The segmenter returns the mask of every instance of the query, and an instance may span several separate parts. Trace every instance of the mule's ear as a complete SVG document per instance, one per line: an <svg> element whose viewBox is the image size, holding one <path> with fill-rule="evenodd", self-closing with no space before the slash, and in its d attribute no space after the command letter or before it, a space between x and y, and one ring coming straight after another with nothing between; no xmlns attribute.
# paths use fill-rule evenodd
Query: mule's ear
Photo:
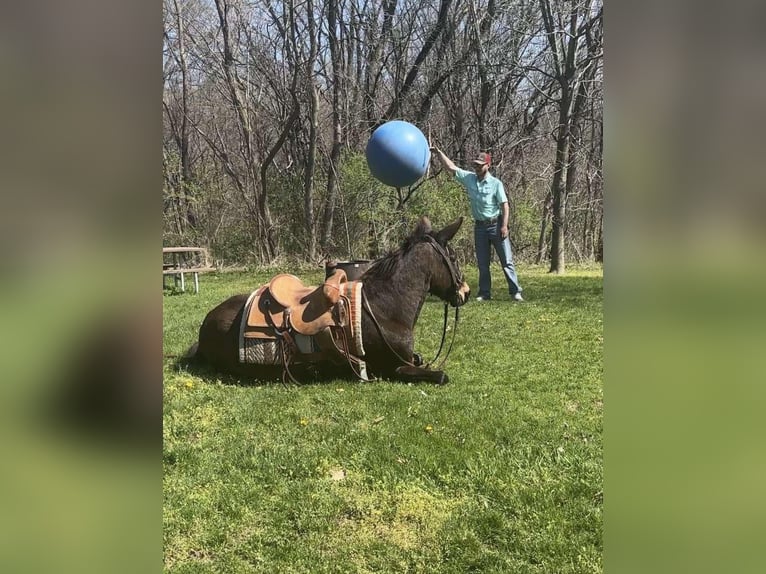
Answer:
<svg viewBox="0 0 766 574"><path fill-rule="evenodd" d="M441 243L444 244L452 239L460 228L463 222L463 217L461 216L453 222L438 232L436 235L437 240Z"/></svg>
<svg viewBox="0 0 766 574"><path fill-rule="evenodd" d="M422 216L419 220L413 232L413 236L417 237L421 237L431 232L432 229L430 221L427 216Z"/></svg>

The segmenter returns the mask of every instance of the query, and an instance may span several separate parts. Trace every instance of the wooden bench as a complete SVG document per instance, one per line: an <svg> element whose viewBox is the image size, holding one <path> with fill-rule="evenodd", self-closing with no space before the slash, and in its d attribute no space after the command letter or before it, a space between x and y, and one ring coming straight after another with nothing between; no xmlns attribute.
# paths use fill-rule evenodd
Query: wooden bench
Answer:
<svg viewBox="0 0 766 574"><path fill-rule="evenodd" d="M210 257L207 249L199 247L163 247L163 289L165 286L165 278L173 275L176 285L180 284L181 291L185 291L185 274L192 274L194 278L195 293L199 293L199 283L198 274L216 270L210 263Z"/></svg>

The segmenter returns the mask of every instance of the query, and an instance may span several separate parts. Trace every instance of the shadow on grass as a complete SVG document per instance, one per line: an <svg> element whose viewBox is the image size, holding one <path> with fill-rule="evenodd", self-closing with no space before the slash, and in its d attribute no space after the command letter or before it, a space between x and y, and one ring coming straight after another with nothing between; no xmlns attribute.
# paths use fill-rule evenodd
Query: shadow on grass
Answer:
<svg viewBox="0 0 766 574"><path fill-rule="evenodd" d="M199 294L195 293L193 284L191 290L187 287L185 290L181 290L179 286L169 286L165 285L163 288L163 296L197 295Z"/></svg>
<svg viewBox="0 0 766 574"><path fill-rule="evenodd" d="M315 364L294 365L289 368L294 380L288 376L284 376L282 366L240 365L242 372L234 374L226 373L216 369L203 359L197 358L190 359L178 358L171 362L171 369L179 374L184 372L199 378L208 383L219 383L231 386L249 387L271 385L301 386L327 383L340 380L352 382L360 380L350 373L348 367L329 364L320 366Z"/></svg>
<svg viewBox="0 0 766 574"><path fill-rule="evenodd" d="M601 302L603 298L603 281L601 277L562 276L562 277L529 278L523 285L525 299L530 302L541 303L564 304L568 306L574 306L591 305L595 302Z"/></svg>
<svg viewBox="0 0 766 574"><path fill-rule="evenodd" d="M191 359L177 358L170 363L172 370L177 373L186 373L199 378L208 383L219 383L232 386L246 387L280 385L292 386L321 385L331 383L378 383L411 384L411 381L381 377L366 381L358 378L348 365L343 364L339 365L328 362L297 364L290 367L292 377L283 374L283 369L281 365L272 366L254 365L237 365L244 372L235 374L219 371L202 359L196 358ZM416 384L432 385L427 381L421 381ZM423 357L416 353L421 363Z"/></svg>

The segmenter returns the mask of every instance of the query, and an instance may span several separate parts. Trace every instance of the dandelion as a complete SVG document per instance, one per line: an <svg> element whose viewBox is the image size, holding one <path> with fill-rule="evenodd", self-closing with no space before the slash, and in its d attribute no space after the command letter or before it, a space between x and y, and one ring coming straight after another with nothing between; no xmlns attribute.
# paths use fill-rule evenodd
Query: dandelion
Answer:
<svg viewBox="0 0 766 574"><path fill-rule="evenodd" d="M188 390L189 389L193 388L193 382L188 380L185 382L185 386Z"/></svg>
<svg viewBox="0 0 766 574"><path fill-rule="evenodd" d="M300 421L300 425L303 426L307 426L309 421L305 418L301 418Z"/></svg>
<svg viewBox="0 0 766 574"><path fill-rule="evenodd" d="M431 433L433 431L433 427L430 425L426 425L424 430L425 430L426 433Z"/></svg>

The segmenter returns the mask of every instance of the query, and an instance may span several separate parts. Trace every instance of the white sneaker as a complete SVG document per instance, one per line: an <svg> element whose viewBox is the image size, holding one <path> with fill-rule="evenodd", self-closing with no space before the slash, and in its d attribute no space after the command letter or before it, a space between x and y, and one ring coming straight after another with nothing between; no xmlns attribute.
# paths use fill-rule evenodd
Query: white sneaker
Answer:
<svg viewBox="0 0 766 574"><path fill-rule="evenodd" d="M480 302L487 301L491 300L490 297L478 296L476 297L476 301Z"/></svg>
<svg viewBox="0 0 766 574"><path fill-rule="evenodd" d="M512 296L513 300L519 302L523 302L524 300L521 294L521 293L518 292Z"/></svg>

